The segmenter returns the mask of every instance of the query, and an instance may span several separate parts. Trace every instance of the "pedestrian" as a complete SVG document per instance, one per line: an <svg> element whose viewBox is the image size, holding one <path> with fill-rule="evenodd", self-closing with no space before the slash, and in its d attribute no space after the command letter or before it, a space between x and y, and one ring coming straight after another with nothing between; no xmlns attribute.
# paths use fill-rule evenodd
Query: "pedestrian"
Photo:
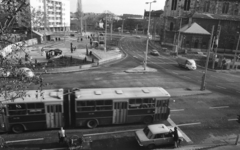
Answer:
<svg viewBox="0 0 240 150"><path fill-rule="evenodd" d="M61 129L58 131L59 143L63 143L64 142L66 137L65 131L62 126Z"/></svg>
<svg viewBox="0 0 240 150"><path fill-rule="evenodd" d="M178 146L179 143L180 145L179 138L177 127L174 127L174 133L173 131L174 139L174 143L175 147L179 147Z"/></svg>
<svg viewBox="0 0 240 150"><path fill-rule="evenodd" d="M82 37L81 40L82 41L83 41Z"/></svg>

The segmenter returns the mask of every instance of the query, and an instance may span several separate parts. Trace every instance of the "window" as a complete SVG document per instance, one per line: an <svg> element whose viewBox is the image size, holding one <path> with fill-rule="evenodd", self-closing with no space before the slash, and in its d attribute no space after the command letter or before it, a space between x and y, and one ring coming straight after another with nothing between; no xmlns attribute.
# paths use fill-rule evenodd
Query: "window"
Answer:
<svg viewBox="0 0 240 150"><path fill-rule="evenodd" d="M144 99L139 98L137 99L129 99L129 109L144 109L149 108L147 109L151 108L154 108L155 106L155 98L142 98Z"/></svg>
<svg viewBox="0 0 240 150"><path fill-rule="evenodd" d="M9 115L26 115L27 114L26 105L24 104L9 104L8 107Z"/></svg>
<svg viewBox="0 0 240 150"><path fill-rule="evenodd" d="M189 11L190 7L191 0L185 0L184 6L184 10L187 11Z"/></svg>
<svg viewBox="0 0 240 150"><path fill-rule="evenodd" d="M77 104L77 110L78 112L83 111L101 111L112 110L112 100L95 100L97 101L92 100L90 101L78 101Z"/></svg>
<svg viewBox="0 0 240 150"><path fill-rule="evenodd" d="M170 25L170 31L172 31L174 26L173 22L171 22Z"/></svg>
<svg viewBox="0 0 240 150"><path fill-rule="evenodd" d="M223 14L227 14L228 12L229 7L229 3L228 2L224 2L223 4L222 11Z"/></svg>
<svg viewBox="0 0 240 150"><path fill-rule="evenodd" d="M210 1L205 1L204 4L203 12L209 12L210 5Z"/></svg>
<svg viewBox="0 0 240 150"><path fill-rule="evenodd" d="M154 138L155 139L164 138L164 134L156 134Z"/></svg>
<svg viewBox="0 0 240 150"><path fill-rule="evenodd" d="M177 6L177 1L179 0L172 0L172 5L171 10L176 10Z"/></svg>
<svg viewBox="0 0 240 150"><path fill-rule="evenodd" d="M237 3L233 5L232 14L233 15L238 15L239 9L238 10L239 4Z"/></svg>
<svg viewBox="0 0 240 150"><path fill-rule="evenodd" d="M46 111L44 111L45 109L44 108L44 104L42 103L28 103L27 106L27 113L30 114L42 114Z"/></svg>

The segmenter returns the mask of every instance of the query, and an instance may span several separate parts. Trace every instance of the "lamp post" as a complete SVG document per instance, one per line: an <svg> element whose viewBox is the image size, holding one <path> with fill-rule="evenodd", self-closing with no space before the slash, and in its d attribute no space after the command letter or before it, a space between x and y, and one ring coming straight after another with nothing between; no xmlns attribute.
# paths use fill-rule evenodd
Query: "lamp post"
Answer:
<svg viewBox="0 0 240 150"><path fill-rule="evenodd" d="M107 10L106 12L105 25L105 36L104 41L105 39L104 44L105 44L104 49L105 53L107 50Z"/></svg>
<svg viewBox="0 0 240 150"><path fill-rule="evenodd" d="M150 4L149 11L149 18L148 23L147 38L146 50L145 55L144 66L144 70L146 70L147 62L148 47L149 41L149 36L150 32L149 34L150 23L151 11L151 5L152 3L156 3L156 0L155 0L151 2L146 2L146 4Z"/></svg>

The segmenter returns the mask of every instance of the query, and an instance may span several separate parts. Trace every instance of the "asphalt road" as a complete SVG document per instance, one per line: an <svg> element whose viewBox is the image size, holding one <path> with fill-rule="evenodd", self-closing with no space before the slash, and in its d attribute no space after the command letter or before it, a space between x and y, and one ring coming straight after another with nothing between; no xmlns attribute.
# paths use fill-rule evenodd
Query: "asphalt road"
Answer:
<svg viewBox="0 0 240 150"><path fill-rule="evenodd" d="M126 73L125 70L136 67L142 64L146 47L144 39L128 37L122 40L119 44L120 48L127 53L127 57L119 62L104 65L96 69L80 72L61 74L50 74L44 75L44 82L52 83L46 88L64 88L68 87L91 88L120 87L153 86L159 86L168 89L175 88L200 87L203 69L199 68L195 71L189 71L178 67L173 57L167 55L160 51L161 56L154 56L148 55L148 66L157 69L159 72L149 73ZM182 130L189 138L191 140L182 144L187 144L217 143L230 138L234 138L237 133L239 133L239 124L234 120L240 109L239 105L240 89L239 81L240 77L229 74L219 73L208 71L207 75L206 88L214 93L207 95L200 95L181 97L173 97L170 103L171 111L171 118ZM141 149L137 144L131 131L126 133L116 134L111 134L103 136L92 136L94 141L92 144L93 149L136 149ZM10 140L46 137L47 140L32 144L28 144L30 149L40 146L44 149L43 143L49 143L57 141L56 130L51 131L29 132L18 135L5 135L6 140ZM143 127L145 125L137 124L136 125L114 126L102 127L92 130L81 129L75 130L68 130L69 135L78 134L99 133L103 132L118 131L129 129L138 129ZM50 147L56 147L58 143L53 143ZM21 147L20 143L14 146ZM22 145L26 147L26 143Z"/></svg>

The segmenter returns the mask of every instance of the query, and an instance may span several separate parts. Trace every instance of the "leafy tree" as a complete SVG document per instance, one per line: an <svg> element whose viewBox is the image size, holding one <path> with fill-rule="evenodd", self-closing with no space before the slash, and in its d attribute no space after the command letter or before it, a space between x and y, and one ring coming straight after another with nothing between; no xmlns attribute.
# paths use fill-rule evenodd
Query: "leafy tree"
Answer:
<svg viewBox="0 0 240 150"><path fill-rule="evenodd" d="M6 101L8 100L13 101L17 98L23 98L28 95L26 95L26 91L31 86L35 84L39 85L39 89L42 90L43 84L41 77L27 78L21 71L20 73L18 68L22 66L22 60L21 55L28 55L28 52L26 48L26 42L22 41L17 43L12 38L17 35L13 33L13 25L17 23L17 16L19 13L28 9L29 5L26 0L2 0L1 7L1 14L4 14L4 17L1 17L0 24L0 48L1 46L0 55L0 67L2 72L2 76L0 78L0 101ZM7 51L2 49L8 46L9 47ZM28 65L28 68L33 68L33 65ZM20 33L20 36L22 37L25 35ZM8 72L10 74L8 77Z"/></svg>

